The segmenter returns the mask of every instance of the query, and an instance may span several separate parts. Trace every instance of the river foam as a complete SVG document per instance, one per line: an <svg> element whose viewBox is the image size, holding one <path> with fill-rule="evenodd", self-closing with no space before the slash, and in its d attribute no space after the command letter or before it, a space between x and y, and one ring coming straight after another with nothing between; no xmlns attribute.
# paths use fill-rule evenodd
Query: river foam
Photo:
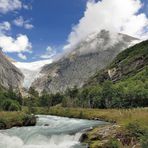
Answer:
<svg viewBox="0 0 148 148"><path fill-rule="evenodd" d="M54 135L49 138L46 137L41 135L36 136L32 136L34 137L30 139L25 143L24 142L21 138L13 136L9 136L5 134L0 134L0 148L69 148L75 145L79 144L79 143L76 137L75 136L65 135Z"/></svg>

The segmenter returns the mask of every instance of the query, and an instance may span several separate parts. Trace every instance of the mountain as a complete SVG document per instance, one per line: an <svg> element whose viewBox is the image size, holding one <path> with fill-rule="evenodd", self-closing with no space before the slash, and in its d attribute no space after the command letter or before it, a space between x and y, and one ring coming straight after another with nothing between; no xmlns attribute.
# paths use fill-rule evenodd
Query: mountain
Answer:
<svg viewBox="0 0 148 148"><path fill-rule="evenodd" d="M117 55L115 58L108 66L101 70L98 69L98 73L97 71L92 77L91 76L85 84L81 89L74 88L72 89L68 89L64 94L64 101L62 101L62 106L67 107L74 107L97 108L128 108L147 107L148 105L148 40L147 40L128 48Z"/></svg>
<svg viewBox="0 0 148 148"><path fill-rule="evenodd" d="M11 88L15 90L17 90L21 88L22 86L22 84L24 77L20 70L14 66L11 62L8 57L6 57L0 50L0 86L4 88L4 89L8 89Z"/></svg>
<svg viewBox="0 0 148 148"><path fill-rule="evenodd" d="M40 92L44 90L51 91L52 93L61 92L65 91L67 88L71 88L75 86L80 87L87 81L89 77L93 76L97 71L98 70L102 69L108 65L114 58L116 55L124 49L131 45L133 42L138 41L138 39L131 37L127 35L121 34L112 35L109 31L102 30L101 32L92 34L82 41L72 50L65 56L51 64L45 65L40 72L41 76L34 81L32 85L36 90Z"/></svg>
<svg viewBox="0 0 148 148"><path fill-rule="evenodd" d="M136 77L136 75L139 75L139 71L141 73L145 71L147 66L148 66L148 40L146 40L132 47L125 50L118 55L108 67L98 72L92 77L90 78L86 84L87 85L95 85L98 83L102 83L106 81L106 80L110 80L114 82L114 83L119 81L121 80L123 81L131 77ZM143 78L143 76L140 77Z"/></svg>

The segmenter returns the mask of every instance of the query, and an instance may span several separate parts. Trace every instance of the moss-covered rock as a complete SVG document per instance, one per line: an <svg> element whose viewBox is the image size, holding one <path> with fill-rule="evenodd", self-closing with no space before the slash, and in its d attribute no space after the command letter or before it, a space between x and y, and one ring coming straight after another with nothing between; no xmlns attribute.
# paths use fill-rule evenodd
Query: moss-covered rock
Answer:
<svg viewBox="0 0 148 148"><path fill-rule="evenodd" d="M85 136L82 142L87 143L89 144L89 148L130 148L132 147L141 148L140 140L129 132L132 132L127 130L129 129L121 128L120 126L116 125L107 125L109 126L98 127L89 132L85 133ZM145 146L145 143L144 144Z"/></svg>
<svg viewBox="0 0 148 148"><path fill-rule="evenodd" d="M34 126L36 123L36 117L33 115L28 115L22 112L0 112L0 129L8 129L14 127L29 126Z"/></svg>
<svg viewBox="0 0 148 148"><path fill-rule="evenodd" d="M25 115L23 123L23 126L34 126L36 123L36 117L33 115Z"/></svg>

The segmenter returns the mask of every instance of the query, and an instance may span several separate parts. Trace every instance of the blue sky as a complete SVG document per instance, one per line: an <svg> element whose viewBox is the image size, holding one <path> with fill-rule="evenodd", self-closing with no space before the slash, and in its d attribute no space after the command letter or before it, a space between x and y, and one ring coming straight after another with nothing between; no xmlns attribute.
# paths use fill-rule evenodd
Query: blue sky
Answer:
<svg viewBox="0 0 148 148"><path fill-rule="evenodd" d="M103 9L97 1L93 1L89 2L86 0L20 0L4 0L12 3L12 8L7 6L3 6L3 0L0 0L0 22L0 26L5 26L0 29L1 36L10 37L12 38L14 43L18 36L26 35L22 40L25 41L28 39L27 43L24 46L20 44L20 48L22 47L25 49L19 52L14 50L13 52L7 49L3 49L7 47L0 42L0 46L4 52L9 56L18 61L26 61L28 62L48 58L53 55L62 51L64 46L67 44L73 44L73 40L74 41L81 36L79 40L75 44L87 35L96 30L89 30L89 26L91 27L88 17L89 17L89 8L92 12L91 7L94 7L98 5L98 9ZM144 24L146 20L146 16L148 16L148 4L147 0L142 0L143 5L137 15L141 13L145 13L145 18L141 18ZM92 17L99 20L101 14L97 14L97 9L96 12L92 13ZM88 24L84 28L83 32L87 32L86 35L82 35L83 33L81 32L82 28L83 20L85 24ZM125 33L131 33L126 28ZM131 35L136 35L134 29ZM142 28L148 29L147 24ZM139 9L137 5L135 3L135 9ZM8 22L9 24L4 25L4 22ZM99 26L99 23L96 22L96 26ZM106 5L106 0L103 0ZM85 8L88 3L87 9ZM85 17L84 13L87 13ZM13 7L13 2L15 4ZM113 0L111 1L117 1ZM134 1L130 0L128 1ZM2 10L1 8L2 4Z"/></svg>
<svg viewBox="0 0 148 148"><path fill-rule="evenodd" d="M32 50L34 54L33 55L28 53L26 53L28 56L28 61L31 61L39 57L39 55L43 54L48 46L53 46L51 47L58 49L56 50L61 50L62 46L66 43L67 37L70 32L73 25L78 23L79 19L83 16L83 13L85 9L86 1L84 0L61 0L63 1L55 0L34 0L30 3L28 0L24 1L26 5L31 5L32 8L29 10L22 9L16 13L14 12L10 12L6 14L4 14L0 16L0 20L1 22L5 21L9 21L9 22L15 19L20 16L23 16L24 19L30 19L32 24L34 25L34 28L28 30L22 27L18 27L14 25L13 24L11 32L10 34L14 37L18 34L26 34L29 38L29 39L32 44ZM20 60L16 53L6 53L10 56L17 60Z"/></svg>

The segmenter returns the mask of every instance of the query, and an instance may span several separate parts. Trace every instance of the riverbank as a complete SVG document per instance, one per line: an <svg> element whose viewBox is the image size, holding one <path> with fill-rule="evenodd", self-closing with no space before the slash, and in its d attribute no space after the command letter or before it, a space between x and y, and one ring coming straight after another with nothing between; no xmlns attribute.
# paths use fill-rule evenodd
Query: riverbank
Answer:
<svg viewBox="0 0 148 148"><path fill-rule="evenodd" d="M80 108L70 108L56 107L52 107L48 110L47 108L36 108L35 113L36 114L43 114L60 116L64 117L77 118L81 119L98 120L106 121L108 122L115 123L121 126L125 126L130 123L136 121L143 127L148 129L148 108L143 108L125 109L98 109Z"/></svg>
<svg viewBox="0 0 148 148"><path fill-rule="evenodd" d="M30 126L34 126L36 123L36 117L33 115L29 115L23 112L0 112L0 130L3 129L8 129L14 127Z"/></svg>
<svg viewBox="0 0 148 148"><path fill-rule="evenodd" d="M37 108L36 111L39 114L47 114L66 117L75 118L94 120L99 120L111 122L113 124L103 127L97 127L94 129L83 134L82 139L81 137L81 142L88 143L90 148L118 148L123 147L133 148L131 147L140 148L147 148L148 142L148 108L125 109L92 109L72 108L53 107L49 109L49 110L45 108Z"/></svg>

